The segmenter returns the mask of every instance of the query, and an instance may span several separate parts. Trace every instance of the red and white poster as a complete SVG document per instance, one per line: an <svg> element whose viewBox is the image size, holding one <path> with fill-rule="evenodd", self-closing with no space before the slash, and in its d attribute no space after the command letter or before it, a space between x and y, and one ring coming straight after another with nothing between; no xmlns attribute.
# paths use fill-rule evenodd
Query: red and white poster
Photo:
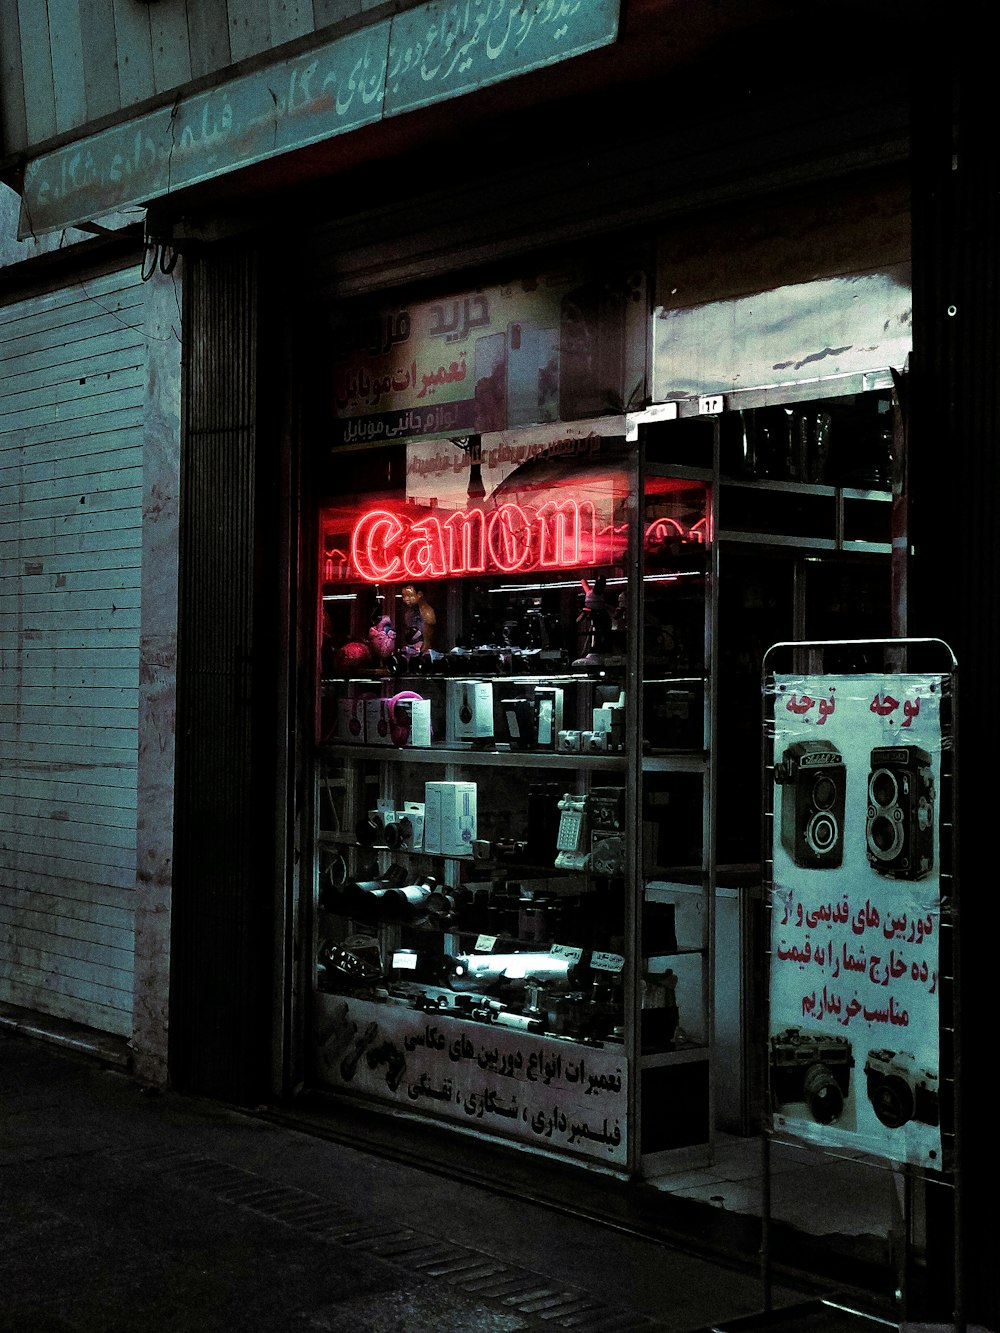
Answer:
<svg viewBox="0 0 1000 1333"><path fill-rule="evenodd" d="M773 865L768 1063L773 1129L824 1146L864 1151L888 1160L942 1170L940 1024L940 912L942 695L949 678L935 675L816 675L774 676Z"/></svg>

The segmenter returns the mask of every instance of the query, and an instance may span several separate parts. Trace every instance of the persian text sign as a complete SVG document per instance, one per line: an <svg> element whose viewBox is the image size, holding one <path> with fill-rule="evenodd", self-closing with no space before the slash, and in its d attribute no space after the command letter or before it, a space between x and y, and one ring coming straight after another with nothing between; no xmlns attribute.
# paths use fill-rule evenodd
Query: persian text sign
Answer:
<svg viewBox="0 0 1000 1333"><path fill-rule="evenodd" d="M436 0L420 8L397 16L393 21L385 110L387 116L433 103L606 45L616 39L619 0L496 0Z"/></svg>
<svg viewBox="0 0 1000 1333"><path fill-rule="evenodd" d="M19 233L20 238L87 221L360 127L611 44L617 36L619 0L463 0L462 4L433 1L220 84L211 90L178 97L176 101L32 159L26 167Z"/></svg>
<svg viewBox="0 0 1000 1333"><path fill-rule="evenodd" d="M618 1166L625 1165L627 1081L623 1048L610 1045L602 1049L549 1039L534 1034L356 998L318 994L314 1054L317 1076L328 1085L350 1089L417 1111L490 1133Z"/></svg>
<svg viewBox="0 0 1000 1333"><path fill-rule="evenodd" d="M942 1075L939 1048L941 705L944 677L894 673L890 675L775 676L774 705L774 877L771 925L769 1068L773 1118L782 1131L828 1146L859 1149L887 1159L941 1170Z"/></svg>

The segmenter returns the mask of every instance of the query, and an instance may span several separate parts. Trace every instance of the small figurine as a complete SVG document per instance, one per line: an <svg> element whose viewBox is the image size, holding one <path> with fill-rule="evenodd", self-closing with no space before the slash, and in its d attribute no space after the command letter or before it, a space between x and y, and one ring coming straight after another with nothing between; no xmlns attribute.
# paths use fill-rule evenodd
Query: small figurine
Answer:
<svg viewBox="0 0 1000 1333"><path fill-rule="evenodd" d="M414 584L405 584L400 591L406 609L404 617L406 630L403 652L405 656L412 657L431 652L436 624L436 614L424 595L422 588Z"/></svg>
<svg viewBox="0 0 1000 1333"><path fill-rule="evenodd" d="M606 650L608 633L612 625L611 613L606 600L606 578L602 575L597 577L592 585L584 578L580 579L585 595L582 607L577 617L577 624L583 626L584 640L583 646L584 652L578 663L585 665L597 663L601 652Z"/></svg>

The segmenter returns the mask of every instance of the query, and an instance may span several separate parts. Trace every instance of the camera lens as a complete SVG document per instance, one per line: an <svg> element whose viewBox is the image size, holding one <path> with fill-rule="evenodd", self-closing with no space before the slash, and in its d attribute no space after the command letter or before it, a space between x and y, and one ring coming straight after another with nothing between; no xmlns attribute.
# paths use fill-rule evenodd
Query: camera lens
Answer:
<svg viewBox="0 0 1000 1333"><path fill-rule="evenodd" d="M913 1118L915 1108L913 1092L905 1080L897 1076L890 1075L881 1079L868 1079L868 1096L875 1114L881 1123L889 1128L898 1128Z"/></svg>
<svg viewBox="0 0 1000 1333"><path fill-rule="evenodd" d="M839 827L835 818L831 815L823 813L814 815L807 828L806 839L809 848L817 855L826 853L836 846L839 833Z"/></svg>
<svg viewBox="0 0 1000 1333"><path fill-rule="evenodd" d="M830 777L822 776L817 779L813 789L813 803L817 808L825 810L832 808L836 802L838 790L835 782Z"/></svg>
<svg viewBox="0 0 1000 1333"><path fill-rule="evenodd" d="M814 1118L818 1123L826 1125L836 1121L843 1111L843 1094L839 1084L826 1066L820 1062L816 1062L807 1069L804 1079L804 1100Z"/></svg>
<svg viewBox="0 0 1000 1333"><path fill-rule="evenodd" d="M880 815L871 821L869 836L870 841L877 850L884 852L891 851L897 838L896 830L892 820Z"/></svg>
<svg viewBox="0 0 1000 1333"><path fill-rule="evenodd" d="M884 807L895 804L898 796L898 785L895 777L887 768L878 770L871 775L869 786L870 795L874 804Z"/></svg>

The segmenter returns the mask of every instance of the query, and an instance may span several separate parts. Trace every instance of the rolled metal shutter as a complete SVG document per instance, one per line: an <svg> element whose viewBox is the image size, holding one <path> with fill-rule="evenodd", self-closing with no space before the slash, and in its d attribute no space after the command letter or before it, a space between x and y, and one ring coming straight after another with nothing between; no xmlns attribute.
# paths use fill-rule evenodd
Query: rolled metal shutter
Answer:
<svg viewBox="0 0 1000 1333"><path fill-rule="evenodd" d="M79 277L60 289L0 307L0 1002L81 1023L106 1033L131 1035L134 943L144 388L146 375L142 282L137 267Z"/></svg>

